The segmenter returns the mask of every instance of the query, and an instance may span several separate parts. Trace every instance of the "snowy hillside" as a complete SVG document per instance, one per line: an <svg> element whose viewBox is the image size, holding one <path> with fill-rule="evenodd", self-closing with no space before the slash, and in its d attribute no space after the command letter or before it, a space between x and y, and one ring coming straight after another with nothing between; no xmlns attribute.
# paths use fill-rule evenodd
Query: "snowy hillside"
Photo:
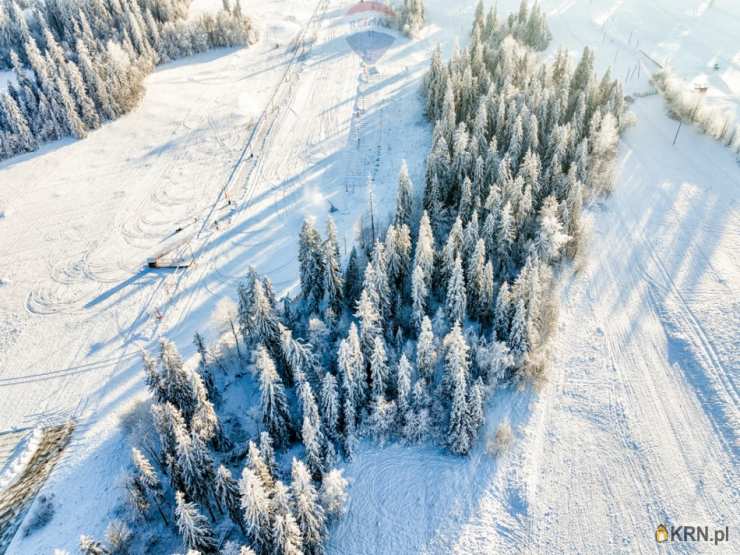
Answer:
<svg viewBox="0 0 740 555"><path fill-rule="evenodd" d="M423 80L438 42L445 60L469 41L475 1L426 0L426 25L411 38L398 36L370 72L345 37L352 31L345 14L355 2L270 0L243 3L261 38L247 49L217 49L162 65L145 79L146 94L137 108L91 132L84 140L63 139L0 163L0 471L21 470L42 426L78 418L72 441L41 491L54 499L55 514L46 525L25 534L40 505L38 499L6 553L51 553L55 547L76 553L81 533L103 538L109 519L120 514L126 493L121 477L130 462L129 439L120 420L147 396L140 354L166 335L192 363L197 359L191 337L198 330L213 342L223 333L217 306L225 298L236 299L236 287L252 267L271 279L277 297L299 292L298 234L305 216L313 216L322 231L330 214L336 223L340 258L346 262L368 207L370 177L376 214L384 219L393 212L399 168L405 159L419 198L424 187L426 158L432 143L432 127L424 115ZM707 83L703 102L740 116L740 6L730 0L542 0L553 37L544 57L552 62L559 47L566 48L575 62L585 45L593 48L599 76L608 66L634 102L627 107L638 119L621 137L614 193L587 206L585 250L560 275L560 312L545 379L538 387L500 386L487 402L484 429L468 457L456 457L438 446L361 441L352 460L338 464L350 482L348 511L329 529L328 554L737 552L740 517L740 262L740 167L731 151L689 125L678 128L649 82L650 74L666 61L688 84ZM730 542L656 545L654 531L658 524L730 527ZM171 245L194 265L165 272L147 269L147 259ZM507 422L514 432L508 448L493 456L487 444ZM220 9L221 1L195 0L190 17ZM519 0L498 0L499 16L518 10ZM0 92L11 75L0 71Z"/></svg>

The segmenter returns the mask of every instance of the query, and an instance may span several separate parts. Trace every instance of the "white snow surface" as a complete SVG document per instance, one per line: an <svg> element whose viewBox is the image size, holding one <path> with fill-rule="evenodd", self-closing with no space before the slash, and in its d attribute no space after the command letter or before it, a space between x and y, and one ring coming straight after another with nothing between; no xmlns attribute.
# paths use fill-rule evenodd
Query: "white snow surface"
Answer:
<svg viewBox="0 0 740 555"><path fill-rule="evenodd" d="M0 93L4 92L8 90L8 85L17 82L13 71L9 71L0 71Z"/></svg>
<svg viewBox="0 0 740 555"><path fill-rule="evenodd" d="M262 41L252 49L215 51L161 67L147 81L147 94L138 110L79 141L62 141L0 164L0 206L12 206L12 217L0 219L0 403L0 432L34 427L73 414L81 420L71 444L45 488L55 494L57 514L45 528L14 541L8 553L47 553L57 546L74 552L80 532L100 537L124 494L118 478L129 457L119 419L144 393L139 352L165 334L190 356L192 332L205 328L218 300L230 295L251 264L272 278L277 293L296 290L297 231L305 214L325 222L329 200L335 205L340 244L351 245L354 227L367 202L366 177L371 174L378 206L391 209L400 161L407 158L415 184L420 187L431 131L422 114L419 84L437 41L449 54L456 36L465 44L476 3L426 0L429 23L416 41L398 40L377 65L380 74L365 79L360 61L343 38L348 31L341 18L352 3L332 0L314 13L315 2L269 0L244 6L260 27ZM625 553L661 551L653 538L657 523L733 527L727 544L672 544L676 552L738 553L740 415L738 409L740 302L740 171L730 151L687 126L673 147L676 122L667 118L661 98L638 98L631 108L640 121L623 136L615 194L590 208L591 235L582 262L564 272L560 321L547 381L539 391L499 390L488 403L486 434L508 418L516 436L510 450L494 459L479 445L468 459L456 458L436 448L363 445L353 461L342 465L351 481L349 512L332 530L329 553ZM720 102L737 105L740 46L736 40L740 8L730 1L544 0L554 38L551 50L562 44L576 54L587 44L595 49L598 68L621 78L638 63L642 72L625 83L627 94L646 92L652 64L639 50L670 64L688 81L705 72ZM185 249L197 258L193 268L169 272L142 272L143 264L180 225L190 238ZM288 42L300 33L312 47L296 57ZM514 9L519 2L498 0L499 15ZM236 212L226 210L224 191L236 202ZM719 74L706 66L720 61Z"/></svg>

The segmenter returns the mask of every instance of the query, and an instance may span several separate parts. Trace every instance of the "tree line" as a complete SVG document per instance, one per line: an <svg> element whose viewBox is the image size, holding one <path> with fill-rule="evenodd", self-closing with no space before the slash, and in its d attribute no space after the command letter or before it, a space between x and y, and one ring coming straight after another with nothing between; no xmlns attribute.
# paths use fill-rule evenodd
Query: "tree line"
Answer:
<svg viewBox="0 0 740 555"><path fill-rule="evenodd" d="M82 138L106 121L113 120L134 108L143 96L143 81L155 65L217 47L243 45L253 42L256 36L250 19L242 13L239 1L224 0L223 8L216 16L207 14L194 21L186 20L191 0L50 0L27 2L20 0L1 0L0 5L0 69L12 69L16 81L10 83L7 92L0 91L0 160L37 149L40 144L69 136Z"/></svg>

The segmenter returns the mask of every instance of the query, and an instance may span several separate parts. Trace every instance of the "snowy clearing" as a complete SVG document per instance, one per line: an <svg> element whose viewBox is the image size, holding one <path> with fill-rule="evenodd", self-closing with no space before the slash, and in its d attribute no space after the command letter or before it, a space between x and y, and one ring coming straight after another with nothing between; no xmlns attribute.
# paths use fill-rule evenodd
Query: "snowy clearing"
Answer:
<svg viewBox="0 0 740 555"><path fill-rule="evenodd" d="M275 0L248 4L262 39L247 50L218 50L162 66L146 80L147 94L137 110L78 141L64 140L0 164L0 334L0 432L21 440L21 431L76 415L82 422L44 490L55 493L57 515L48 526L27 537L17 537L7 553L46 553L57 547L75 551L80 532L101 536L124 493L117 479L129 456L118 422L144 394L139 352L164 333L191 356L193 331L204 329L219 300L229 295L251 265L271 278L278 294L294 290L297 283L297 232L305 215L315 215L321 228L332 202L343 256L367 203L366 176L372 175L378 206L392 207L400 160L407 159L414 183L420 188L431 130L423 115L420 82L437 41L449 55L456 36L466 43L475 3L427 0L427 24L416 41L398 40L377 64L379 75L367 75L343 36L347 31L343 16L351 2ZM667 117L661 97L637 98L631 109L639 120L622 141L615 193L590 207L591 236L581 265L563 278L559 327L546 383L539 392L500 390L488 404L486 435L509 419L515 434L510 450L494 458L484 452L483 438L469 458L456 458L437 449L362 444L353 462L342 465L351 481L349 514L332 530L329 553L598 553L669 552L655 544L655 528L660 522L733 527L729 543L672 545L677 552L736 553L739 512L740 386L740 170L730 151L688 126L672 146L677 123ZM577 55L585 44L594 47L599 71L611 66L629 94L648 92L653 60L668 61L685 79L708 82L707 101L735 110L740 99L739 8L727 1L543 0L553 34L551 50L563 45ZM146 259L182 233L196 265L187 270L147 271ZM24 452L1 444L0 470ZM499 1L499 14L516 9L518 1ZM198 1L193 8L211 9L211 3ZM237 207L226 207L225 191Z"/></svg>

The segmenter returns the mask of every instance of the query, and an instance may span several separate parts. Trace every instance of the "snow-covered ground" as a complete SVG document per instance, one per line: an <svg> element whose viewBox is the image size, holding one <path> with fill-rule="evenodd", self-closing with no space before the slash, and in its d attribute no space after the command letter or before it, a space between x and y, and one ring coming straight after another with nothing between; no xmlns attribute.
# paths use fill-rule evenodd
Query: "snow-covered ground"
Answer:
<svg viewBox="0 0 740 555"><path fill-rule="evenodd" d="M10 83L15 83L16 81L14 73L11 71L0 71L0 92L6 91Z"/></svg>
<svg viewBox="0 0 740 555"><path fill-rule="evenodd" d="M390 207L401 159L407 158L415 182L419 185L431 132L421 113L420 80L436 41L449 53L457 34L465 43L475 3L426 0L429 23L417 40L398 39L377 65L380 74L367 76L344 38L349 30L343 17L352 2L273 0L245 6L256 17L263 41L251 49L212 52L159 68L147 81L147 94L139 109L78 142L64 141L0 165L0 290L0 434L29 435L36 425L72 414L82 417L76 435L46 488L56 494L57 516L43 529L24 539L19 534L9 553L47 553L53 546L73 549L81 532L100 536L123 491L116 479L128 458L118 420L143 394L139 353L162 333L190 354L193 331L205 328L218 300L229 294L251 264L271 277L278 293L291 290L297 281L297 230L305 214L325 222L330 201L336 206L340 245L351 244L354 227L367 202L366 176L373 176L377 206ZM583 553L656 551L653 533L658 523L737 527L740 520L738 485L740 318L739 210L740 172L729 151L687 127L672 147L676 123L666 117L660 97L638 98L632 108L640 120L624 137L615 194L591 208L592 234L581 266L563 280L561 320L548 381L540 392L499 391L489 403L487 428L492 432L504 418L511 421L516 439L510 450L494 460L479 447L467 460L434 449L364 446L344 471L352 479L350 511L332 532L331 553ZM740 45L736 41L740 10L730 1L544 0L556 46L577 52L590 44L601 71L611 64L614 76L627 76L626 93L646 92L652 63L640 50L662 63L666 58L688 80L705 72L720 103L737 104ZM148 272L141 269L147 258L167 243L178 226L197 262L188 271ZM672 545L678 551L708 550L708 544ZM500 15L514 9L519 1L498 1ZM711 552L738 552L733 540ZM235 212L225 208L225 192L237 204Z"/></svg>
<svg viewBox="0 0 740 555"><path fill-rule="evenodd" d="M737 527L740 520L739 464L740 300L740 172L731 152L691 129L671 146L677 123L666 117L661 98L639 98L632 108L640 121L625 134L614 196L591 207L593 227L586 255L578 270L563 281L561 318L547 383L539 393L501 391L488 404L487 433L492 435L503 420L511 421L517 440L509 452L493 461L480 445L468 460L455 460L435 450L367 447L346 470L353 483L350 516L339 524L332 543L334 553L638 553L658 551L654 536L658 523ZM590 2L543 2L554 34L553 47L562 45L577 54L585 45L593 46L600 70L612 65L613 76L627 75L630 68L641 63L640 79L633 75L625 85L627 93L649 91L648 74L655 67L635 46L657 59L669 58L685 78L693 78L699 62L721 57L734 69L740 49L736 32L740 11L729 3L608 1ZM725 544L671 544L675 552L737 553L737 539ZM428 3L431 21L449 22L451 16L442 3ZM722 102L738 103L740 92L726 87ZM500 14L514 8L514 2L498 2ZM601 25L608 20L606 39Z"/></svg>

